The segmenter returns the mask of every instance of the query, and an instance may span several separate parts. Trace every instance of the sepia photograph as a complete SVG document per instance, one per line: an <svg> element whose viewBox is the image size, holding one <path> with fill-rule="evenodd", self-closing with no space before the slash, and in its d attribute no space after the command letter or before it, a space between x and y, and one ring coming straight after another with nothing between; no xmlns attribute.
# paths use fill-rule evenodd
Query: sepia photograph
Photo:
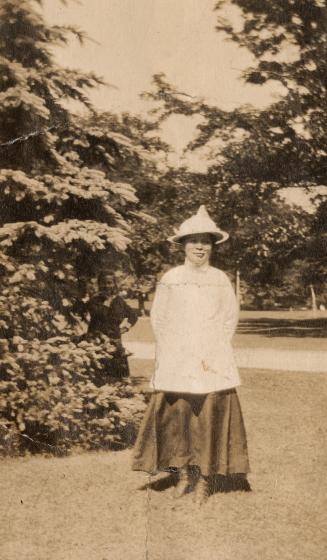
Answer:
<svg viewBox="0 0 327 560"><path fill-rule="evenodd" d="M0 0L0 560L323 560L327 549L327 133L327 0Z"/></svg>

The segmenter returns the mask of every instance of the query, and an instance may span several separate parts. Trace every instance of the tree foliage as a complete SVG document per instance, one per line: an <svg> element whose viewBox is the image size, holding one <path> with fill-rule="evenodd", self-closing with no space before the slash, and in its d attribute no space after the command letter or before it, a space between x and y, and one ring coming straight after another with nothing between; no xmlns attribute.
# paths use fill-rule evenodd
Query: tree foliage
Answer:
<svg viewBox="0 0 327 560"><path fill-rule="evenodd" d="M116 181L126 183L132 183L143 212L130 212L129 221L132 233L132 241L127 248L127 253L129 257L134 275L134 281L131 292L135 295L142 293L146 294L153 289L156 277L162 266L165 255L164 245L165 227L169 212L163 212L161 206L163 198L169 200L170 186L165 179L166 167L166 155L171 148L160 137L157 123L128 113L118 115L107 112L101 114L93 115L89 118L82 121L82 127L93 124L104 133L109 129L111 135L118 140L125 139L120 147L120 157L112 163L111 176Z"/></svg>
<svg viewBox="0 0 327 560"><path fill-rule="evenodd" d="M215 9L218 17L217 30L242 47L248 48L254 56L254 65L244 72L243 80L259 86L269 81L279 81L285 93L263 110L249 106L239 107L232 111L226 111L179 91L168 83L163 74L154 75L154 90L146 96L157 103L154 113L160 122L174 114L202 117L196 136L188 146L188 150L206 149L209 160L208 172L202 176L202 184L210 187L206 192L210 208L233 234L231 259L235 267L240 265L243 275L253 284L257 293L266 288L282 295L288 268L294 259L303 263L302 283L304 292L308 293L308 284L315 283L318 292L323 292L323 284L326 279L326 205L320 191L321 185L326 185L327 153L325 128L327 68L326 64L326 2L306 0L281 0L276 2L249 0L220 0ZM318 189L315 199L316 215L282 202L278 190L299 187ZM240 18L228 20L226 14L230 5L238 8ZM203 197L196 188L193 195ZM308 275L309 268L315 272Z"/></svg>
<svg viewBox="0 0 327 560"><path fill-rule="evenodd" d="M327 184L327 149L325 129L327 106L326 88L327 82L327 11L326 2L319 0L279 0L275 2L248 0L223 0L217 3L218 23L217 28L238 44L249 49L254 56L256 63L244 73L244 78L247 82L260 85L269 81L279 81L284 88L285 95L266 110L258 113L255 122L255 127L249 134L252 145L256 138L262 141L263 160L271 158L271 176L285 184L323 185ZM232 23L224 18L224 11L228 4L232 4L240 8L244 26L236 33ZM294 51L290 58L290 49Z"/></svg>
<svg viewBox="0 0 327 560"><path fill-rule="evenodd" d="M219 255L216 262L234 275L236 269L240 269L243 282L247 284L253 303L259 305L271 299L272 290L281 296L284 289L283 279L290 261L303 256L307 248L307 240L312 226L310 215L300 207L290 206L279 194L279 189L284 186L280 179L273 175L263 163L265 152L258 141L249 144L244 132L247 127L251 130L251 121L256 126L256 118L246 107L229 112L207 105L204 101L181 94L167 82L163 75L156 75L154 79L154 90L146 95L157 103L154 112L160 122L175 114L182 114L186 116L201 115L203 120L198 126L198 135L189 145L187 149L195 150L204 146L210 147L208 172L202 173L191 173L186 170L173 170L169 173L174 190L175 223L179 221L178 215L189 215L196 210L199 204L206 204L211 214L223 228L230 232L230 240L219 248Z"/></svg>
<svg viewBox="0 0 327 560"><path fill-rule="evenodd" d="M325 128L327 109L327 8L325 0L279 0L275 2L247 0L221 0L216 6L218 17L217 29L241 46L248 48L255 58L255 65L244 72L244 78L247 82L260 85L269 81L277 81L283 86L285 93L282 98L273 103L266 109L245 115L243 128L245 136L236 148L243 154L239 162L256 179L264 169L264 180L276 181L280 187L302 186L318 188L316 198L316 214L312 217L308 240L301 255L306 261L305 267L316 272L309 275L303 270L303 278L308 278L321 291L327 276L326 198L320 195L319 187L327 185L327 148ZM243 28L236 33L233 24L224 18L224 10L228 4L232 4L241 10ZM241 125L235 112L237 126ZM292 47L293 57L288 55Z"/></svg>

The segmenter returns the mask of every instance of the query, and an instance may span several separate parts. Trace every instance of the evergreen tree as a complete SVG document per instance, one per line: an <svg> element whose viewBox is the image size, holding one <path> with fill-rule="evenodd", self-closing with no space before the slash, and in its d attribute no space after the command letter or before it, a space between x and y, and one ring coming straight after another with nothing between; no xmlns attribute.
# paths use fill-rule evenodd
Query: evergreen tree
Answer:
<svg viewBox="0 0 327 560"><path fill-rule="evenodd" d="M95 125L105 139L108 129L111 137L123 142L120 148L121 157L114 162L111 171L112 177L116 182L132 183L143 212L130 214L130 221L133 234L133 241L127 249L134 275L130 293L142 299L142 294L145 299L149 292L153 290L156 278L167 258L166 244L164 242L165 230L170 231L163 226L174 216L169 216L169 207L172 211L171 204L172 190L170 182L166 177L167 170L166 155L171 149L160 137L157 122L126 113L119 115L106 112L81 120L82 128ZM167 200L166 214L163 210L163 199Z"/></svg>
<svg viewBox="0 0 327 560"><path fill-rule="evenodd" d="M119 397L128 395L127 385L122 383L99 400L99 388L93 383L115 347L114 342L106 337L90 342L76 339L85 329L85 304L97 287L97 277L103 267L112 272L129 265L126 250L131 238L131 226L136 215L141 221L135 189L131 185L114 179L113 168L129 148L129 139L99 129L91 123L84 127L69 109L69 101L79 102L92 112L87 90L103 82L95 76L57 66L51 51L53 44L65 46L72 32L82 41L84 35L71 28L46 25L39 4L32 0L1 0L0 7L0 189L0 270L1 274L0 321L2 344L1 378L2 394L0 408L5 438L17 429L37 440L69 447L73 439L90 447L99 445L104 437L107 444L124 440L120 416L110 418L108 411L119 410ZM94 424L90 413L104 419L102 428ZM71 438L62 437L67 430Z"/></svg>

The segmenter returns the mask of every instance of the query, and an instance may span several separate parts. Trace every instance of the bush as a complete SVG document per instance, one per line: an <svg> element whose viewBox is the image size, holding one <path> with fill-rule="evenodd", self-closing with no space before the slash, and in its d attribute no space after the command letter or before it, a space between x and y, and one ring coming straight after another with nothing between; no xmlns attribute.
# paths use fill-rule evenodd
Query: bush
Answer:
<svg viewBox="0 0 327 560"><path fill-rule="evenodd" d="M121 449L133 443L137 427L145 408L144 397L136 393L128 379L119 380L103 374L113 348L112 344L107 337L101 336L94 340L82 340L76 343L64 337L57 337L42 341L37 339L28 341L16 335L11 341L3 340L1 345L2 355L0 362L0 384L1 388L0 403L0 453L14 455L21 454L27 451L66 454L73 448L94 449Z"/></svg>

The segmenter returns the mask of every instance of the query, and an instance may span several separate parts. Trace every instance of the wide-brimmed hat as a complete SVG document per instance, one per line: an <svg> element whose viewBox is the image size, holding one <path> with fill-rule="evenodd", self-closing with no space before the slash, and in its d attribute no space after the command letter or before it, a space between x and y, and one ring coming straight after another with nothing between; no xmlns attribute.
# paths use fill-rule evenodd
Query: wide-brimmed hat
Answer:
<svg viewBox="0 0 327 560"><path fill-rule="evenodd" d="M179 228L175 230L175 235L168 238L169 241L175 243L180 243L187 236L197 234L210 234L216 239L215 244L221 243L227 240L229 236L228 233L218 228L214 222L210 217L204 205L201 205L197 213L182 223Z"/></svg>

